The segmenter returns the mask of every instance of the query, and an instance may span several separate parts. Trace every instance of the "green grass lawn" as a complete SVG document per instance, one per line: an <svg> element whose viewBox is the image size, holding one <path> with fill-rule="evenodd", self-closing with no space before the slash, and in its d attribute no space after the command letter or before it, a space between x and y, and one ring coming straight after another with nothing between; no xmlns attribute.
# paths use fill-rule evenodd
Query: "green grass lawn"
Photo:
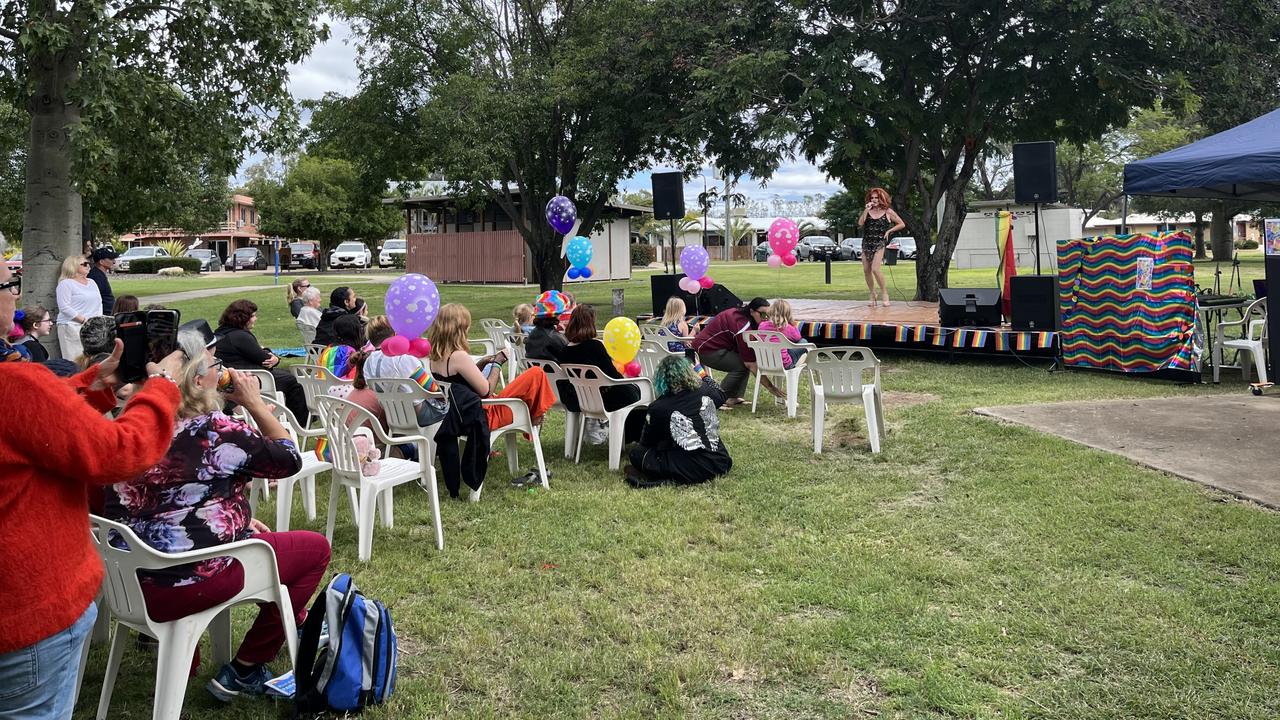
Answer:
<svg viewBox="0 0 1280 720"><path fill-rule="evenodd" d="M580 466L562 459L563 417L552 414L542 434L552 476L550 492L510 490L504 459L494 459L481 503L443 502L446 550L434 550L427 498L413 485L396 492L396 527L376 529L372 562L358 564L349 509L340 508L331 569L351 572L363 590L391 606L400 638L400 678L393 701L365 717L568 718L1273 718L1280 715L1280 561L1278 516L1123 459L972 414L979 405L1244 391L1235 372L1220 387L1176 385L1095 373L1053 372L990 359L950 363L916 355L886 354L883 359L889 432L881 455L870 454L857 408L836 408L829 419L825 455L811 453L807 390L795 421L769 402L754 416L744 407L723 415L724 435L735 460L730 475L701 487L632 491L606 467L603 447L586 447ZM781 271L754 264L714 265L710 273L743 296L848 297L857 266L846 262L831 289L821 285L821 265ZM149 718L155 656L130 646L113 701L111 717ZM185 703L190 718L276 718L284 710L263 699L221 708L201 688L215 670L206 662ZM532 290L444 286L443 300L465 302L476 317L507 316L512 303L532 299ZM261 305L259 337L270 346L299 344L280 289L246 293ZM106 653L95 646L76 717L92 717ZM176 303L186 317L215 316L233 295ZM647 307L647 278L624 283L628 313ZM321 480L320 518L310 523L296 501L293 528L322 530L328 483ZM607 306L611 285L577 287L579 299ZM902 300L911 294L911 264L892 269ZM379 310L386 284L364 283L355 287ZM976 274L952 275L952 285L980 284ZM236 615L240 633L253 615L247 608ZM261 518L274 518L274 502L259 508ZM529 447L522 443L521 466L531 465Z"/></svg>

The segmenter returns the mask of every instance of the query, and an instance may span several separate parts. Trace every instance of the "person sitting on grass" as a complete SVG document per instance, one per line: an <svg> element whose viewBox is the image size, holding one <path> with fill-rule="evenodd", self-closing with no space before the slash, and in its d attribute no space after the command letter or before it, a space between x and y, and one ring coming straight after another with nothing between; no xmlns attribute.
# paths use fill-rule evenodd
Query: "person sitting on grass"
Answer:
<svg viewBox="0 0 1280 720"><path fill-rule="evenodd" d="M216 391L223 364L206 349L218 341L205 322L201 329L180 329L177 341L186 359L176 379L182 398L167 455L135 479L113 485L107 493L104 516L128 525L147 545L166 553L214 547L252 537L267 542L275 552L280 582L288 591L295 617L282 618L275 603L260 603L257 617L232 660L211 679L206 687L217 700L229 702L241 695L261 695L272 675L265 665L275 659L286 639L282 622L302 623L311 597L325 575L331 549L323 534L302 530L275 532L253 517L247 490L254 477L273 479L291 476L303 466L299 450L262 398L256 377L231 369L232 389L226 394ZM148 614L156 622L171 622L222 603L237 594L244 585L244 568L226 557L138 573ZM253 419L258 429L221 412L226 400L240 405Z"/></svg>
<svg viewBox="0 0 1280 720"><path fill-rule="evenodd" d="M625 469L626 481L634 487L643 488L669 483L682 484L701 483L728 473L732 466L732 461L720 432L718 409L726 400L724 393L710 376L700 377L688 360L681 356L670 356L662 360L655 371L654 386L658 398L648 406L647 419L639 443L631 448L628 455L630 463Z"/></svg>
<svg viewBox="0 0 1280 720"><path fill-rule="evenodd" d="M448 400L449 409L436 436L437 447L446 486L452 498L458 498L463 482L470 488L470 501L478 501L487 470L490 430L510 424L513 420L510 409L502 405L484 406L479 400L492 396L506 356L504 351L475 360L469 352L470 313L464 305L451 303L441 307L430 330L430 371L440 382L449 384ZM533 424L540 424L546 412L556 400L545 373L536 367L521 373L496 396L520 399L527 405ZM458 443L459 438L467 438L465 452L460 454ZM541 478L533 477L534 482L541 483Z"/></svg>

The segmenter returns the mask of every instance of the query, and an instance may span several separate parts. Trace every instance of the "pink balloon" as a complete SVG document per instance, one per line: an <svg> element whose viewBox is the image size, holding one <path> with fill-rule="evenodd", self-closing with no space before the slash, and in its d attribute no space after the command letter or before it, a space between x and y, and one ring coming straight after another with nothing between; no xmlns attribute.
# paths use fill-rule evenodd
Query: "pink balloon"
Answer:
<svg viewBox="0 0 1280 720"><path fill-rule="evenodd" d="M424 338L417 338L410 341L409 346L408 353L418 358L422 358L428 356L431 350L431 345L430 341Z"/></svg>
<svg viewBox="0 0 1280 720"><path fill-rule="evenodd" d="M395 335L384 341L380 347L380 349L385 356L393 357L403 355L409 352L411 345L410 339L402 335Z"/></svg>
<svg viewBox="0 0 1280 720"><path fill-rule="evenodd" d="M687 293L692 294L696 294L701 290L701 286L698 281L691 278L685 277L680 280L679 283L680 288Z"/></svg>
<svg viewBox="0 0 1280 720"><path fill-rule="evenodd" d="M794 254L788 254L781 257L782 265L789 267L796 265L797 260Z"/></svg>
<svg viewBox="0 0 1280 720"><path fill-rule="evenodd" d="M777 218L771 224L767 235L770 248L777 254L785 257L798 244L799 232L797 224L789 218Z"/></svg>
<svg viewBox="0 0 1280 720"><path fill-rule="evenodd" d="M709 289L713 287L715 283L711 277L705 275L697 280L699 284L702 289Z"/></svg>
<svg viewBox="0 0 1280 720"><path fill-rule="evenodd" d="M637 361L633 360L624 365L624 375L629 378L637 377L641 374L642 366Z"/></svg>
<svg viewBox="0 0 1280 720"><path fill-rule="evenodd" d="M769 255L767 259L767 265L772 268L777 268L781 267L782 263L782 257L778 254L774 253Z"/></svg>

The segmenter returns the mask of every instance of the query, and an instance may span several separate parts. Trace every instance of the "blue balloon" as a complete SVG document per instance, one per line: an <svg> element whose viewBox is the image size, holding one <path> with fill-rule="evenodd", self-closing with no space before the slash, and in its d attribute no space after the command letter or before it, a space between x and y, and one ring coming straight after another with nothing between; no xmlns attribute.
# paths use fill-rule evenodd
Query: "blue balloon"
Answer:
<svg viewBox="0 0 1280 720"><path fill-rule="evenodd" d="M584 268L590 263L593 252L593 247L591 241L587 238L583 236L576 236L568 241L566 248L566 256L571 266L579 268Z"/></svg>
<svg viewBox="0 0 1280 720"><path fill-rule="evenodd" d="M581 273L580 269L572 266L567 269L567 275L569 279L578 279Z"/></svg>
<svg viewBox="0 0 1280 720"><path fill-rule="evenodd" d="M582 279L588 279L591 277L592 273L591 269L588 267L584 267L580 269L579 274Z"/></svg>

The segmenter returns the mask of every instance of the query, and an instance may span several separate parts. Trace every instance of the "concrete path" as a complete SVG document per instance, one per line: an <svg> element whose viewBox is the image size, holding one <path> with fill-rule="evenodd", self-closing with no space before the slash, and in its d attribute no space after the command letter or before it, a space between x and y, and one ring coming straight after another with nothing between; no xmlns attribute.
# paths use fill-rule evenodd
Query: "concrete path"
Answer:
<svg viewBox="0 0 1280 720"><path fill-rule="evenodd" d="M1240 394L1178 398L1059 403L979 408L974 412L1031 427L1098 449L1122 455L1137 462L1276 509L1280 509L1280 441L1280 396L1273 391L1262 397L1253 397L1243 387Z"/></svg>
<svg viewBox="0 0 1280 720"><path fill-rule="evenodd" d="M144 305L155 303L163 304L198 299L206 297L275 290L282 292L287 283L282 275L282 282L279 286L271 285L257 285L211 288L158 294L139 297L139 302ZM387 274L369 274L348 276L312 275L308 277L330 289L344 284L351 285L365 283L376 283L389 284L399 276ZM499 288L537 288L536 284L487 284L476 287ZM324 304L328 301L328 289L322 289Z"/></svg>

